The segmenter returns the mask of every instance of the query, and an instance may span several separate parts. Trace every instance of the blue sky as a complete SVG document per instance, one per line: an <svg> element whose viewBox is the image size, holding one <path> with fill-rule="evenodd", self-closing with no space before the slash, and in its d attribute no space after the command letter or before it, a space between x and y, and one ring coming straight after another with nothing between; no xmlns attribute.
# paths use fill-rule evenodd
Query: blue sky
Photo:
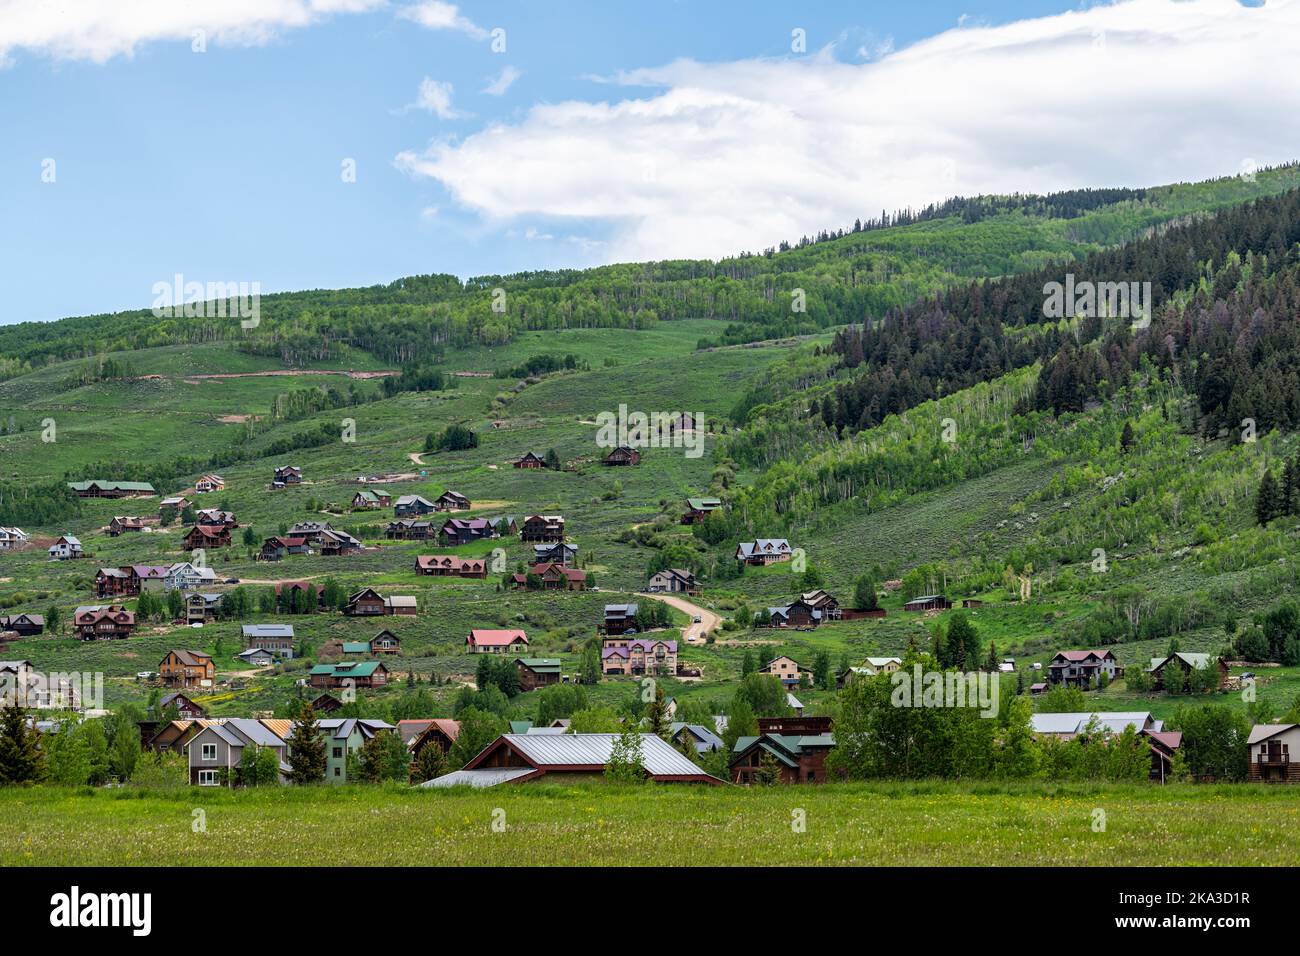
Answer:
<svg viewBox="0 0 1300 956"><path fill-rule="evenodd" d="M1196 0L1191 21L1165 0L1142 0L1125 10L1034 0L972 6L966 2L672 2L434 3L418 0L265 0L240 23L244 0L222 0L226 24L209 30L206 53L191 50L193 22L159 13L158 0L118 0L126 13L101 23L86 0L67 0L58 21L13 0L0 0L0 278L6 292L0 323L149 306L152 285L178 273L197 281L258 281L264 292L383 283L410 273L448 272L463 276L677 255L722 256L892 208L958 193L1190 179L1293 158L1295 133L1270 129L1253 84L1272 83L1270 109L1285 109L1297 82L1242 50L1259 26L1242 21L1233 0ZM1212 41L1226 91L1185 86L1205 48L1204 25L1231 26ZM1098 130L1096 111L1143 99L1146 107ZM1131 63L1157 49L1160 69L1134 75ZM500 95L484 91L508 69L516 77ZM1063 102L1076 88L1085 100L1093 83L1097 104ZM493 52L491 29L505 29L505 52ZM791 50L794 28L806 31L806 51ZM356 162L355 183L340 176L346 159ZM55 182L41 181L46 159L54 160ZM1255 78L1233 91L1233 70Z"/></svg>

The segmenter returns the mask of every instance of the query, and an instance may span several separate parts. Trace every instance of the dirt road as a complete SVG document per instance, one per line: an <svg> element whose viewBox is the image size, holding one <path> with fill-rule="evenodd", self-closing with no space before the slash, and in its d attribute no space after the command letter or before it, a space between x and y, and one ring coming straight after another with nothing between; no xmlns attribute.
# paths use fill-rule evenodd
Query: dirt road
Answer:
<svg viewBox="0 0 1300 956"><path fill-rule="evenodd" d="M637 592L639 596L661 601L691 616L700 618L700 623L692 623L683 630L683 640L689 644L703 644L707 635L715 630L720 626L722 619L719 615L695 604L675 594Z"/></svg>

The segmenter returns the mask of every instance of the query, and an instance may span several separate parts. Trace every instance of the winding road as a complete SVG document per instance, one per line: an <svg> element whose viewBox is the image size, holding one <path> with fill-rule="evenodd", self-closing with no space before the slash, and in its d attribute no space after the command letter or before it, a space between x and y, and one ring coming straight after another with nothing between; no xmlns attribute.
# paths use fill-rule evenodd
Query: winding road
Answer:
<svg viewBox="0 0 1300 956"><path fill-rule="evenodd" d="M683 640L689 644L703 644L708 634L717 629L722 621L721 616L695 604L675 594L638 592L638 596L660 601L685 613L694 619L697 615L700 619L700 623L691 623L683 631Z"/></svg>

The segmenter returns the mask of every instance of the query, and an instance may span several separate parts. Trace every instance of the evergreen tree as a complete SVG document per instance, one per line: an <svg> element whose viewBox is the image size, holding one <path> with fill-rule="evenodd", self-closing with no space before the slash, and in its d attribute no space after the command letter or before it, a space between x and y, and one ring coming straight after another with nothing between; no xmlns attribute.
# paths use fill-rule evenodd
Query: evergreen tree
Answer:
<svg viewBox="0 0 1300 956"><path fill-rule="evenodd" d="M1130 450L1134 441L1134 434L1131 422L1126 420L1121 434L1120 443L1121 450L1126 453Z"/></svg>
<svg viewBox="0 0 1300 956"><path fill-rule="evenodd" d="M303 708L293 725L287 742L289 750L288 762L290 766L289 779L296 784L308 784L323 780L326 772L326 741L321 734L314 708L308 703Z"/></svg>
<svg viewBox="0 0 1300 956"><path fill-rule="evenodd" d="M662 683L656 682L654 697L647 709L647 716L649 731L665 740L670 739L671 723L668 712L666 696Z"/></svg>
<svg viewBox="0 0 1300 956"><path fill-rule="evenodd" d="M425 744L416 759L411 765L410 776L410 783L419 784L443 775L448 771L448 763L446 755L437 743L432 741Z"/></svg>
<svg viewBox="0 0 1300 956"><path fill-rule="evenodd" d="M1270 468L1266 469L1260 482L1258 489L1255 507L1255 514L1258 525L1266 525L1280 513L1279 502L1280 491Z"/></svg>
<svg viewBox="0 0 1300 956"><path fill-rule="evenodd" d="M34 727L27 727L25 710L17 705L16 701L10 701L0 712L0 785L31 783L39 781L45 774L45 761L38 734Z"/></svg>

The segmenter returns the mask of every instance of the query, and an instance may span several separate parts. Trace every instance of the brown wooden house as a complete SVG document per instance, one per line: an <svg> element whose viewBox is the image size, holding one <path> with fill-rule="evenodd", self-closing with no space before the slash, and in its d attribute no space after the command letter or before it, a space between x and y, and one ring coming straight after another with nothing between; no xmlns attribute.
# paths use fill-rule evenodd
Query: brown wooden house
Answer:
<svg viewBox="0 0 1300 956"><path fill-rule="evenodd" d="M135 626L135 614L122 606L114 605L78 607L74 615L73 623L79 637L84 641L103 639L120 639L129 637Z"/></svg>
<svg viewBox="0 0 1300 956"><path fill-rule="evenodd" d="M472 502L464 495L448 489L434 501L435 510L442 512L460 510L471 510Z"/></svg>
<svg viewBox="0 0 1300 956"><path fill-rule="evenodd" d="M183 540L186 550L192 550L230 547L232 543L230 529L222 525L194 525L186 534Z"/></svg>
<svg viewBox="0 0 1300 956"><path fill-rule="evenodd" d="M561 659L541 658L528 658L520 657L515 662L518 673L521 692L525 693L541 687L557 684L561 682Z"/></svg>
<svg viewBox="0 0 1300 956"><path fill-rule="evenodd" d="M601 465L606 466L634 466L640 464L641 456L639 450L626 446L620 446L613 449L601 459Z"/></svg>
<svg viewBox="0 0 1300 956"><path fill-rule="evenodd" d="M211 656L203 652L188 650L171 650L161 661L158 668L159 676L166 686L187 688L201 686L210 686L215 678L215 665ZM202 716L198 714L184 716Z"/></svg>
<svg viewBox="0 0 1300 956"><path fill-rule="evenodd" d="M483 579L487 577L487 558L464 558L452 555L420 555L416 557L415 570L417 574L431 576L452 576Z"/></svg>
<svg viewBox="0 0 1300 956"><path fill-rule="evenodd" d="M532 515L525 517L520 532L521 541L527 542L556 543L564 541L565 533L565 526L564 517L557 515Z"/></svg>
<svg viewBox="0 0 1300 956"><path fill-rule="evenodd" d="M351 616L380 616L385 614L385 600L374 588L367 587L351 595L343 610L344 614Z"/></svg>
<svg viewBox="0 0 1300 956"><path fill-rule="evenodd" d="M127 532L142 532L147 524L142 517L124 516L115 516L108 525L107 533L111 536L118 536Z"/></svg>
<svg viewBox="0 0 1300 956"><path fill-rule="evenodd" d="M587 583L587 571L575 568L569 568L554 562L533 564L526 573L513 573L511 577L512 587L516 589L529 587L530 578L540 583L540 588L546 590L585 590Z"/></svg>
<svg viewBox="0 0 1300 956"><path fill-rule="evenodd" d="M546 466L544 459L530 451L525 453L522 457L512 462L515 468L529 469L536 468L545 468Z"/></svg>

